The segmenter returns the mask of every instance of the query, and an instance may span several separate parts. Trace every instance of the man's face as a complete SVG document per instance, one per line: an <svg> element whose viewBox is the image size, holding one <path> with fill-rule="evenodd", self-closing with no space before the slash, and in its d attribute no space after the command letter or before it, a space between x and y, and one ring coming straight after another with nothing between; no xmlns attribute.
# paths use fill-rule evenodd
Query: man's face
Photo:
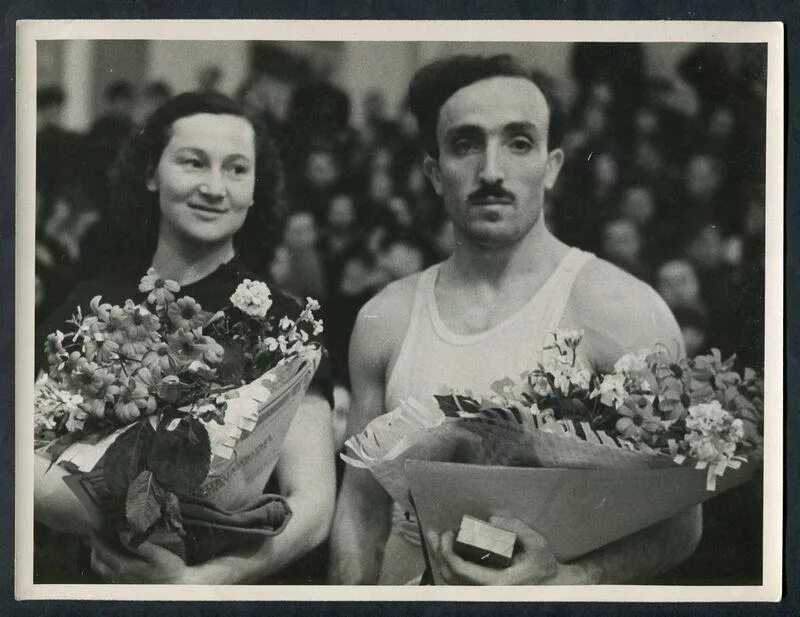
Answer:
<svg viewBox="0 0 800 617"><path fill-rule="evenodd" d="M563 161L563 153L558 148L548 153L547 144L549 113L546 100L536 85L526 79L517 77L496 77L473 83L455 92L440 109L437 130L437 137L440 153L438 161L426 156L425 170L453 222L457 235L482 246L506 246L522 239L539 220L543 208L545 191L554 185Z"/></svg>

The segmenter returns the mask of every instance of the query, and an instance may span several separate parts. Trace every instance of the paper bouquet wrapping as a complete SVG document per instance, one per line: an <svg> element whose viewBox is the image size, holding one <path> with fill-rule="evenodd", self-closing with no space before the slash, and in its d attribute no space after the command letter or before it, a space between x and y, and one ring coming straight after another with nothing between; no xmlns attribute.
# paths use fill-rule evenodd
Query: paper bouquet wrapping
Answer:
<svg viewBox="0 0 800 617"><path fill-rule="evenodd" d="M507 379L497 383L491 396L481 398L452 392L434 397L439 406L404 400L398 408L373 420L363 432L350 438L343 459L350 465L370 470L395 501L411 513L416 512L421 530L456 531L465 515L484 520L495 514L512 515L545 536L558 561L566 562L674 516L749 479L759 465L761 385L753 371L743 379L715 354L678 364L665 362L663 354L643 352L620 360L614 374L595 375L576 367L569 357L531 371L520 384ZM434 582L440 582L437 564L432 562Z"/></svg>
<svg viewBox="0 0 800 617"><path fill-rule="evenodd" d="M280 533L292 515L282 496L264 494L264 489L277 463L283 441L316 370L320 356L317 350L297 356L265 373L262 377L229 393L223 424L212 421L203 423L208 433L211 453L207 475L198 489L190 496L181 498L179 506L186 535L184 539L163 529L156 529L149 539L174 550L192 562L203 561L234 546L247 544L257 538ZM37 491L40 507L47 508L49 517L66 517L74 529L101 530L113 515L112 492L103 466L115 443L139 428L132 423L97 441L91 438L71 444L50 466L46 447L37 451L38 464L50 467L41 477L42 484Z"/></svg>
<svg viewBox="0 0 800 617"><path fill-rule="evenodd" d="M138 304L129 298L122 306L105 303L96 295L85 311L79 306L66 324L68 331L50 333L44 346L49 368L35 383L34 425L39 444L35 473L35 518L58 530L82 533L101 528L133 549L146 539L168 546L193 563L226 551L231 546L252 544L255 536L279 534L292 514L282 496L263 494L294 416L320 361L322 348L315 339L322 331L322 322L313 315L320 305L310 297L295 318L272 311L273 297L266 283L244 279L230 297L230 303L212 315L190 296L176 297L181 285L161 277L151 268L138 285L147 298Z"/></svg>

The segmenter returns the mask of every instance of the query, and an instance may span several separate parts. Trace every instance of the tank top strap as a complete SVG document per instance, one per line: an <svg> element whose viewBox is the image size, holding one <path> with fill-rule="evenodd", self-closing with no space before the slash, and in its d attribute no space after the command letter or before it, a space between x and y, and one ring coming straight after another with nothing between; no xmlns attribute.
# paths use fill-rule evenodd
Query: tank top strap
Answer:
<svg viewBox="0 0 800 617"><path fill-rule="evenodd" d="M394 399L395 390L398 380L402 382L406 381L408 377L407 373L413 369L414 359L416 352L416 343L420 337L419 329L425 325L423 319L428 300L432 296L438 271L439 264L436 264L420 273L414 289L414 295L408 327L399 352L387 380L385 394L387 409L390 401Z"/></svg>
<svg viewBox="0 0 800 617"><path fill-rule="evenodd" d="M572 291L575 282L580 271L586 263L595 257L593 253L588 252L572 247L560 264L555 276L551 280L551 286L548 295L548 313L542 321L546 326L547 333L554 331L558 326L563 316L565 308Z"/></svg>

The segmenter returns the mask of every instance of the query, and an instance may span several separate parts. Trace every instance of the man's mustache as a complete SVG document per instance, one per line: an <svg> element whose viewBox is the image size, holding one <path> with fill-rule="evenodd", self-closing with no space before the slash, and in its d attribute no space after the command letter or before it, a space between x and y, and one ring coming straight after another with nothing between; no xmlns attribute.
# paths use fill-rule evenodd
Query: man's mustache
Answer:
<svg viewBox="0 0 800 617"><path fill-rule="evenodd" d="M468 202L480 204L489 201L504 203L512 203L516 200L516 196L511 192L505 189L500 184L494 184L490 185L484 185L472 193L467 198Z"/></svg>

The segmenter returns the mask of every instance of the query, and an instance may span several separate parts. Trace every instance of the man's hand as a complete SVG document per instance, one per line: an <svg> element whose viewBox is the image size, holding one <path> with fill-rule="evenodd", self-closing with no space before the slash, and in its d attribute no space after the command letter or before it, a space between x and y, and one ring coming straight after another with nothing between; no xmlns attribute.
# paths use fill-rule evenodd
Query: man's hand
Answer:
<svg viewBox="0 0 800 617"><path fill-rule="evenodd" d="M106 581L112 583L182 584L191 584L190 574L191 570L177 554L149 542L144 542L127 554L121 551L110 543L93 533L92 538L91 568Z"/></svg>
<svg viewBox="0 0 800 617"><path fill-rule="evenodd" d="M426 534L433 559L437 561L442 576L449 585L505 585L586 584L590 582L581 569L573 565L559 563L543 536L518 519L501 516L492 516L489 521L493 525L513 532L517 535L519 547L510 566L504 569L482 566L459 557L453 550L454 535L451 530L440 535L435 531L430 531Z"/></svg>

